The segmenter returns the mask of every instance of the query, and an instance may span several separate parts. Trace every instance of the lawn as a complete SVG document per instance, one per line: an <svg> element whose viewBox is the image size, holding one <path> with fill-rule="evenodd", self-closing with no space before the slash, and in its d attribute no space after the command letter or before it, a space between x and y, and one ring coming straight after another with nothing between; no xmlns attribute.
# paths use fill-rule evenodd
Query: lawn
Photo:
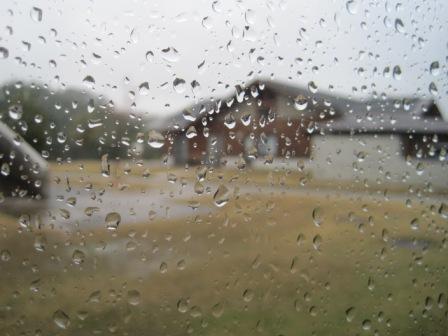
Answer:
<svg viewBox="0 0 448 336"><path fill-rule="evenodd" d="M202 213L197 212L184 218L167 219L160 216L132 226L120 225L117 231L111 232L105 229L66 231L54 229L49 224L40 229L32 226L21 228L16 219L3 214L0 220L0 294L0 335L63 335L243 335L444 335L448 329L448 241L447 219L440 200L415 200L363 197L358 194L314 194L283 192L299 185L300 173L272 172L273 184L280 187L274 191L266 188L265 178L245 172L216 173L208 174L204 184L212 189L219 183L227 184L232 192L228 203L219 209L213 203L213 192L178 202L186 206L194 200L198 206L213 209ZM176 170L177 178L193 184L196 170ZM256 185L267 192L243 191L237 194L233 189L243 184ZM71 174L74 170L57 171L57 174ZM105 179L98 177L98 185ZM158 185L169 183L164 179Z"/></svg>

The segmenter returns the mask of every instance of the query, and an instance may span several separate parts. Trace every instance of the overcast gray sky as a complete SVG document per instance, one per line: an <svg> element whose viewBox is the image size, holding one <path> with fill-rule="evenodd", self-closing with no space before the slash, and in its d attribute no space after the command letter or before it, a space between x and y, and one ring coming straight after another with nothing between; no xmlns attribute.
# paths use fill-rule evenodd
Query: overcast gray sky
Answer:
<svg viewBox="0 0 448 336"><path fill-rule="evenodd" d="M135 109L153 115L167 115L203 97L218 95L256 77L269 77L299 85L314 81L319 89L326 90L332 85L336 92L355 95L371 95L373 91L390 95L413 95L437 98L446 116L448 112L447 87L447 72L448 4L445 0L433 1L334 1L330 0L312 1L233 1L175 0L153 1L78 1L2 0L0 11L1 32L0 47L8 50L8 56L0 60L1 81L16 80L40 82L55 88L74 86L106 94L120 109L129 110L134 103ZM89 75L96 81L93 85L86 85L83 81ZM184 80L186 85L172 86L176 78ZM148 82L148 89L139 90L139 85ZM193 91L191 84L194 80L200 85ZM434 65L432 73L429 66L438 61L439 71ZM430 93L431 82L437 89Z"/></svg>

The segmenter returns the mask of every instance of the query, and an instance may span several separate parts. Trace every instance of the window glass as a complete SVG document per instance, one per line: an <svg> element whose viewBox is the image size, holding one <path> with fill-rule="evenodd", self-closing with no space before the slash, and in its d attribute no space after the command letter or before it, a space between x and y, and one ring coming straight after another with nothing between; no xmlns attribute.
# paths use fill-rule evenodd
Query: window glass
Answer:
<svg viewBox="0 0 448 336"><path fill-rule="evenodd" d="M275 0L117 1L99 0L79 1L1 0L0 17L0 335L331 335L447 335L448 326L448 81L448 1Z"/></svg>

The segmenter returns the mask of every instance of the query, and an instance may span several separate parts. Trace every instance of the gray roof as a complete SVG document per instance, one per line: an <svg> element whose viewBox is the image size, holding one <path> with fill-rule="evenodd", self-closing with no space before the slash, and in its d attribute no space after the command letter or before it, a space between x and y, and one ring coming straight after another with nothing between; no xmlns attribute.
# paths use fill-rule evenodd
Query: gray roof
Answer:
<svg viewBox="0 0 448 336"><path fill-rule="evenodd" d="M398 98L393 99L381 100L373 100L357 103L355 108L344 111L340 118L322 121L316 123L317 127L325 133L408 133L431 134L444 134L448 135L448 122L444 120L431 100ZM431 112L434 107L436 112L431 115Z"/></svg>
<svg viewBox="0 0 448 336"><path fill-rule="evenodd" d="M225 108L240 103L244 100L256 97L256 91L263 90L269 90L277 95L281 95L287 98L292 102L294 98L300 95L309 100L308 109L318 106L328 109L332 109L337 113L333 116L327 116L324 120L320 120L318 115L314 116L316 128L325 133L435 133L448 134L448 124L439 112L432 114L428 113L435 107L433 100L404 97L390 97L386 99L382 97L374 99L356 99L324 91L320 89L316 93L312 93L308 88L292 85L288 83L269 80L256 80L244 86L236 86L234 91L220 97L213 97L204 99L199 103L187 107L180 113L151 125L157 129L183 131L196 119L206 114L218 113ZM300 118L302 114L298 113L296 117ZM282 113L278 110L277 116Z"/></svg>

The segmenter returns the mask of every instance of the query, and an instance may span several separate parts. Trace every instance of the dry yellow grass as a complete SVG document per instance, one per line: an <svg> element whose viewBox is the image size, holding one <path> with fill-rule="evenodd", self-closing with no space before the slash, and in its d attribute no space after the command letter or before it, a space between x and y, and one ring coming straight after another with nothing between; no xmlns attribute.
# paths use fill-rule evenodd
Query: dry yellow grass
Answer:
<svg viewBox="0 0 448 336"><path fill-rule="evenodd" d="M376 329L382 334L399 335L439 333L447 328L446 305L442 307L448 279L447 266L446 221L437 211L441 203L405 205L402 200L360 201L354 197L272 196L249 194L230 199L226 206L205 215L193 215L181 220L155 219L112 234L103 229L65 233L48 229L17 234L17 223L4 222L1 244L11 252L11 261L1 263L1 334L17 334L21 331L41 329L45 332L76 335L94 332L126 334L159 334L182 335L188 332L214 335L237 334L287 335L296 333L326 335L371 333ZM58 329L52 321L52 313L60 308L70 316L71 324L65 332ZM35 236L44 233L47 241L45 252L34 250ZM85 260L80 266L73 263L72 254L75 249L85 252ZM141 295L137 306L132 305L133 290ZM211 206L211 196L200 200L200 206ZM30 291L30 284L40 278L37 292ZM419 218L418 230L413 230L410 224L414 218ZM321 226L313 223L313 211Z"/></svg>

